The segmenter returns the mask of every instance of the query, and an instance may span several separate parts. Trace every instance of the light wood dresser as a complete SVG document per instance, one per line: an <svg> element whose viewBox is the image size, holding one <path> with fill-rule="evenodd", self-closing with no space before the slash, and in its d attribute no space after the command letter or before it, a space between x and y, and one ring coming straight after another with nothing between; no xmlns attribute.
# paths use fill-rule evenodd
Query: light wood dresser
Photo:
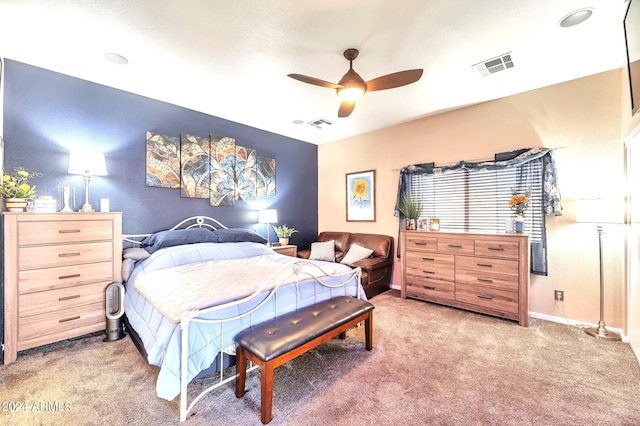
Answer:
<svg viewBox="0 0 640 426"><path fill-rule="evenodd" d="M528 236L524 234L481 234L409 231L401 231L401 260L403 264L403 280L401 288L401 297L419 299L518 321L521 326L528 326L529 250Z"/></svg>
<svg viewBox="0 0 640 426"><path fill-rule="evenodd" d="M18 351L69 338L105 329L105 292L108 285L121 280L122 236L122 213L17 213L7 212L3 214L4 226L4 365L16 360Z"/></svg>

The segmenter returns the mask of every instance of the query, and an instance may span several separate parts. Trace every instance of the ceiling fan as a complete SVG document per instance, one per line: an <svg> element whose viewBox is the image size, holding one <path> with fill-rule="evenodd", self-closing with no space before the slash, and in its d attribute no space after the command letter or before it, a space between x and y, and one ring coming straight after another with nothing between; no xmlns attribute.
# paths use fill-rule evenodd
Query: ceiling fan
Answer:
<svg viewBox="0 0 640 426"><path fill-rule="evenodd" d="M311 77L299 74L288 74L289 77L306 83L337 90L336 91L342 101L338 113L338 117L348 117L352 112L355 106L355 102L367 92L377 91L399 87L413 83L419 80L423 73L423 69L415 69L402 71L382 76L365 82L359 74L353 70L352 62L357 58L359 51L354 48L350 48L344 51L343 55L349 62L349 69L337 84Z"/></svg>

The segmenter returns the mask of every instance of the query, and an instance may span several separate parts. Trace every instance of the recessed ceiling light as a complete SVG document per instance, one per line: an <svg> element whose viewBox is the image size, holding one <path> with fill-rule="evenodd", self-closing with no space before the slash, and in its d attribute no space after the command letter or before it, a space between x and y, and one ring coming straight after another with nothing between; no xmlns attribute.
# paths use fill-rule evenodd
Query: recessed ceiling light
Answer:
<svg viewBox="0 0 640 426"><path fill-rule="evenodd" d="M561 19L559 23L561 27L571 27L582 23L591 17L593 10L592 8L583 8L585 9L580 9L572 12Z"/></svg>
<svg viewBox="0 0 640 426"><path fill-rule="evenodd" d="M293 124L303 124L304 122L304 120L298 119L294 120L293 119Z"/></svg>
<svg viewBox="0 0 640 426"><path fill-rule="evenodd" d="M128 59L125 57L119 54L113 53L106 53L105 56L106 59L113 63L123 65L128 63Z"/></svg>

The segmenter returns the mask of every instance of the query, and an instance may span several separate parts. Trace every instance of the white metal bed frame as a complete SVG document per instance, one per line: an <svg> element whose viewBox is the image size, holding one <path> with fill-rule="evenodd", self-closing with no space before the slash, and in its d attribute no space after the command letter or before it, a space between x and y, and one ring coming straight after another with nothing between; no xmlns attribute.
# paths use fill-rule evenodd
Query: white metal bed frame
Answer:
<svg viewBox="0 0 640 426"><path fill-rule="evenodd" d="M277 291L283 283L290 282L292 277L296 278L294 285L296 286L296 311L300 306L298 286L301 279L312 279L323 286L331 289L344 288L347 296L347 285L355 279L355 283L360 283L361 271L360 267L341 273L335 274L325 270L315 263L309 260L299 259L284 265L269 278L262 286L249 296L235 301L204 309L198 309L183 313L180 322L181 333L180 412L180 422L185 421L195 404L210 392L235 379L238 373L224 378L224 354L235 355L235 344L224 348L224 326L226 322L249 316L249 324L253 326L253 313L273 298L276 307L275 311L277 316ZM217 381L212 385L206 388L189 403L187 389L189 382L187 378L189 352L188 348L189 326L192 322L200 323L217 324L220 328L220 347L218 371L211 376L217 376ZM193 216L182 221L169 230L186 229L196 227L205 227L214 230L228 228L215 219L204 216ZM231 317L216 319L198 318L200 316L255 300L258 302L254 307L247 311ZM151 234L131 234L123 236L123 240L133 244L141 244L136 238L143 238ZM338 280L338 284L330 284L322 280L330 279ZM356 295L357 299L361 297L361 288L358 284ZM314 303L318 303L318 292L316 287L314 295ZM260 301L259 296L269 288L268 292ZM258 367L253 364L247 371L253 371ZM292 270L285 276L281 275L288 269ZM316 271L315 275L309 269ZM279 282L273 282L277 277Z"/></svg>

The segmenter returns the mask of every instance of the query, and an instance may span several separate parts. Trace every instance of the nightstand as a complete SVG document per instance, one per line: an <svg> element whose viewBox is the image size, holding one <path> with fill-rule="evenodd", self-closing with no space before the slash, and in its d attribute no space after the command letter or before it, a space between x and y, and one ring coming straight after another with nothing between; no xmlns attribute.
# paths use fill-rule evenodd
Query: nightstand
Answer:
<svg viewBox="0 0 640 426"><path fill-rule="evenodd" d="M289 256L294 257L298 256L297 255L297 245L283 245L279 246L272 246L271 248L278 253Z"/></svg>
<svg viewBox="0 0 640 426"><path fill-rule="evenodd" d="M20 213L4 212L3 216L4 226L5 340L4 365L15 361L19 351L105 329L105 292L108 285L121 281L122 240L121 233L122 213Z"/></svg>

